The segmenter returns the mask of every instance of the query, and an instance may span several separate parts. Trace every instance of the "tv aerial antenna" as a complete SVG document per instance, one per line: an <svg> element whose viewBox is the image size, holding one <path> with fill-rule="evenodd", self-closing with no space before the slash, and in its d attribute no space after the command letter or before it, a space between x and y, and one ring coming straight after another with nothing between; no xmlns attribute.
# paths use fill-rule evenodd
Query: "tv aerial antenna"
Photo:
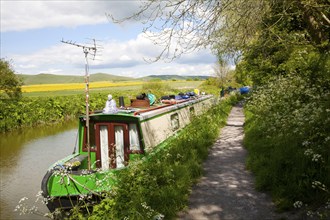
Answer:
<svg viewBox="0 0 330 220"><path fill-rule="evenodd" d="M90 145L89 118L89 76L90 78L89 72L88 55L91 55L93 60L95 60L96 53L99 47L96 44L96 40L92 39L94 44L90 45L84 45L71 41L66 41L62 39L61 42L67 44L82 48L85 56L85 86L86 84L85 90L86 102L85 100L86 106L86 124L87 136L86 145L88 152L88 170L92 169L91 168L91 152Z"/></svg>

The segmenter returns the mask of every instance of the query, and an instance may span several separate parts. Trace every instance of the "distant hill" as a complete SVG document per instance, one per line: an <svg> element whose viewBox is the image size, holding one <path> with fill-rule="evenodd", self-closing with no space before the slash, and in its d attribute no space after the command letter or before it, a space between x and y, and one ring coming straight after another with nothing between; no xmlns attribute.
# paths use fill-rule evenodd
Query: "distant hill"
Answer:
<svg viewBox="0 0 330 220"><path fill-rule="evenodd" d="M102 81L131 81L136 79L131 77L126 77L114 75L103 73L98 73L94 74L91 74L90 79L91 82Z"/></svg>
<svg viewBox="0 0 330 220"><path fill-rule="evenodd" d="M24 85L46 84L53 84L74 83L81 83L85 82L85 80L84 76L60 75L49 74L27 75L21 74L17 74L18 77L22 79ZM126 77L119 76L102 73L97 73L95 74L91 74L90 77L90 82L105 81L124 81L135 80L134 78Z"/></svg>
<svg viewBox="0 0 330 220"><path fill-rule="evenodd" d="M24 85L48 84L53 84L76 83L82 83L85 81L84 76L61 75L48 74L28 75L21 74L17 74L18 77L22 79ZM105 81L125 81L142 80L146 81L153 80L186 80L190 79L193 80L195 79L204 80L210 77L208 76L190 76L168 75L151 75L146 77L138 78L125 77L102 73L90 74L90 82Z"/></svg>

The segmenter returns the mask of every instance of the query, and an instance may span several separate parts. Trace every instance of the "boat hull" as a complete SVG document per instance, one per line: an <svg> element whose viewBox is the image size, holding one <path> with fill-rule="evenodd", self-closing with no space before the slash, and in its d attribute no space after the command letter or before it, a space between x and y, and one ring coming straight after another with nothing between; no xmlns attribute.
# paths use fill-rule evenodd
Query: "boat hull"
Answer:
<svg viewBox="0 0 330 220"><path fill-rule="evenodd" d="M53 212L58 208L62 210L71 209L76 206L84 206L88 207L100 202L104 196L104 193L109 192L111 188L115 183L113 176L114 173L109 171L105 172L87 171L86 170L74 171L67 170L64 168L59 169L52 169L47 172L44 177L42 181L41 188L43 193L43 197L47 199L47 206L50 211Z"/></svg>

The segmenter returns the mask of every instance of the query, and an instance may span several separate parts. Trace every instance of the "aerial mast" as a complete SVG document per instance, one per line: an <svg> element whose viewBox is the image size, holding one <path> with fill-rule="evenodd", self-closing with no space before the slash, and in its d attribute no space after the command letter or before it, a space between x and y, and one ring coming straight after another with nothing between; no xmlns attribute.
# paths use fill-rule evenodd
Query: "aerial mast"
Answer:
<svg viewBox="0 0 330 220"><path fill-rule="evenodd" d="M64 41L62 38L61 42L67 44L82 48L85 56L85 93L86 101L85 99L86 107L86 127L87 133L86 131L87 136L86 145L88 152L88 170L92 169L91 168L91 154L90 144L89 115L89 72L88 55L92 55L94 60L96 54L97 48L96 43L94 38L93 41L93 45L91 46L82 45L71 41Z"/></svg>

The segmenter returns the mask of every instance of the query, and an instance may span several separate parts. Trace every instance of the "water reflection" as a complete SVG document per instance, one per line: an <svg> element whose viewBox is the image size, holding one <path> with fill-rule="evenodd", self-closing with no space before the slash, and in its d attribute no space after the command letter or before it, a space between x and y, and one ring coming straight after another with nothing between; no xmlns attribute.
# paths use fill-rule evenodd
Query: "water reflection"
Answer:
<svg viewBox="0 0 330 220"><path fill-rule="evenodd" d="M0 134L0 181L1 185L0 192L0 219L44 219L35 215L19 215L19 213L13 211L21 198L28 197L27 203L31 206L35 205L36 195L40 190L41 181L49 166L58 160L72 153L75 145L77 130L77 121L72 121L50 126L46 126L39 128L27 128L22 130L4 134ZM39 209L43 212L47 212L47 208L43 205L39 203Z"/></svg>

